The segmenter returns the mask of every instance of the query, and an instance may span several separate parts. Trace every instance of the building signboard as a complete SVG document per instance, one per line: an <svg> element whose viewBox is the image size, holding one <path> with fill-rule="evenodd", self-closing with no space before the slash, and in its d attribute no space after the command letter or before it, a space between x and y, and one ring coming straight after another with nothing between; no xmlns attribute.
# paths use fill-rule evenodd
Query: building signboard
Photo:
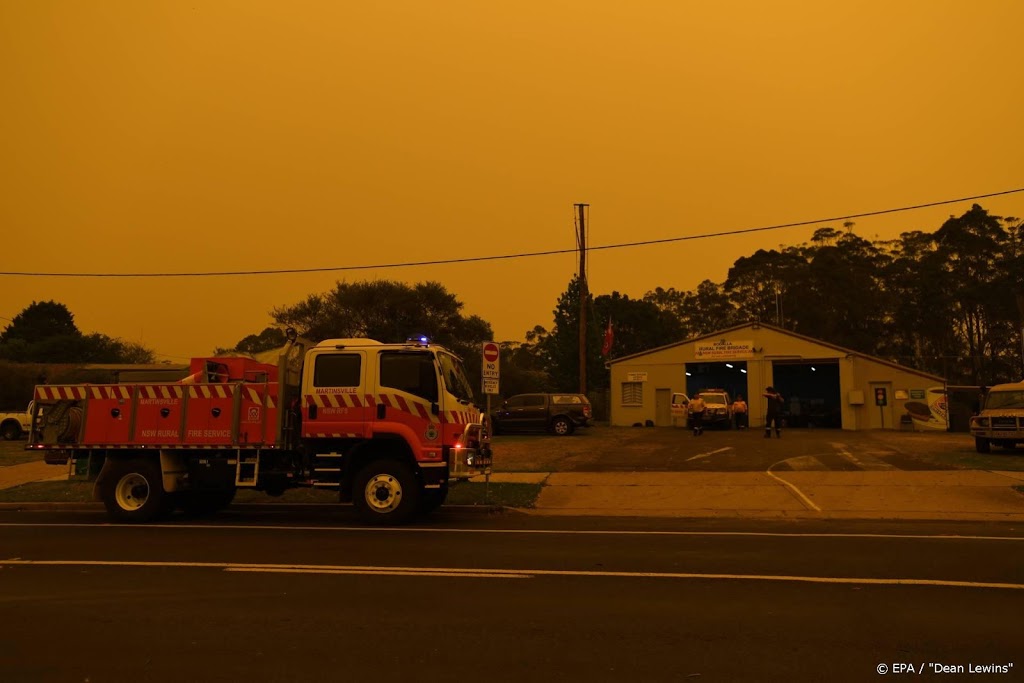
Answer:
<svg viewBox="0 0 1024 683"><path fill-rule="evenodd" d="M695 346L695 360L702 361L737 360L753 359L754 355L753 351L754 345L753 340L729 340L724 339L715 341L697 342Z"/></svg>

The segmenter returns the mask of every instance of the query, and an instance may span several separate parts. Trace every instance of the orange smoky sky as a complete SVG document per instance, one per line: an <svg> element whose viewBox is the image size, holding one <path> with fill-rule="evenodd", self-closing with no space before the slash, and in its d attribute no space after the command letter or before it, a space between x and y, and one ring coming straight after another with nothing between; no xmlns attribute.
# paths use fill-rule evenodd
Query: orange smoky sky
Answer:
<svg viewBox="0 0 1024 683"><path fill-rule="evenodd" d="M870 2L619 2L584 0L502 3L458 1L326 2L104 0L96 2L34 0L0 3L0 216L3 271L114 273L309 268L447 259L575 247L573 203L590 203L590 245L682 236L828 217L1023 187L1021 29L1024 4L1016 0ZM10 319L32 301L53 299L69 305L80 328L143 343L174 361L229 345L271 323L269 311L349 279L438 280L492 326L497 340L520 340L536 323L550 328L555 301L576 270L576 256L564 255L476 263L335 273L199 278L106 279L0 276L0 316ZM722 283L732 262L759 249L806 242L815 228L810 227L591 253L588 267L591 291L639 296L659 286L693 290L704 278ZM947 216L968 210L971 202L856 221L855 232L869 239L891 239L908 230L936 230ZM1024 216L1024 194L980 201L997 215Z"/></svg>

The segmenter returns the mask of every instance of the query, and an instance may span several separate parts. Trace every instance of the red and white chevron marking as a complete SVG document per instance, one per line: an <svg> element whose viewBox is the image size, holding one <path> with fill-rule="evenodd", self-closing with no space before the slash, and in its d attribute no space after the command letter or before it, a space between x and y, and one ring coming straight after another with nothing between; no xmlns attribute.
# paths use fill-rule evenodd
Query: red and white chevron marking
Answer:
<svg viewBox="0 0 1024 683"><path fill-rule="evenodd" d="M480 413L479 411L447 411L448 420L450 423L461 424L467 424L474 423L478 420Z"/></svg>
<svg viewBox="0 0 1024 683"><path fill-rule="evenodd" d="M74 386L64 386L44 385L36 387L35 396L36 400L79 400L87 398L86 387L78 385Z"/></svg>
<svg viewBox="0 0 1024 683"><path fill-rule="evenodd" d="M371 407L374 405L372 395L366 395L365 399L357 394L318 394L314 395L306 395L307 405L315 405L321 408L325 408L330 407L334 408L347 407L356 408Z"/></svg>
<svg viewBox="0 0 1024 683"><path fill-rule="evenodd" d="M194 399L199 398L229 398L232 394L230 387L225 385L214 384L216 385L197 385L189 386L189 397Z"/></svg>
<svg viewBox="0 0 1024 683"><path fill-rule="evenodd" d="M182 398L184 392L182 386L164 385L144 385L139 387L140 398L161 399Z"/></svg>
<svg viewBox="0 0 1024 683"><path fill-rule="evenodd" d="M387 406L432 422L438 422L438 418L431 413L429 403L422 401L408 399L401 395L394 393L379 393L380 402Z"/></svg>

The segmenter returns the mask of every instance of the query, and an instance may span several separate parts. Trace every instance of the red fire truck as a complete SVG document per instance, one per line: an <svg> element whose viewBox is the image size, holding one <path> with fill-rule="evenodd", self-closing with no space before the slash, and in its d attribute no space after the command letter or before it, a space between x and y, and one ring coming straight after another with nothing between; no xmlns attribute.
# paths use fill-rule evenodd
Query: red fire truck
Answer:
<svg viewBox="0 0 1024 683"><path fill-rule="evenodd" d="M274 365L245 357L195 358L190 365L191 376L177 383L94 385L37 385L28 448L47 450L47 462L69 462L73 479L95 480L95 494L116 522L147 522L178 508L195 515L214 511L230 503L239 488L251 488L276 496L293 487L325 487L339 491L340 502L352 502L360 517L371 524L400 524L443 504L450 482L489 472L491 453L489 436L460 358L423 338L400 344L385 344L367 339L330 339L314 345L301 342L293 330L288 330L288 342Z"/></svg>

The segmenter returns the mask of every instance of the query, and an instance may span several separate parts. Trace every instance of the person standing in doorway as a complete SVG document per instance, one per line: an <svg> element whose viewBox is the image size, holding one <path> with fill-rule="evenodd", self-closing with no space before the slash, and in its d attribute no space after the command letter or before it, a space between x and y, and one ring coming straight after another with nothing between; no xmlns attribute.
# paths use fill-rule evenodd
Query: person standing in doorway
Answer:
<svg viewBox="0 0 1024 683"><path fill-rule="evenodd" d="M703 421L706 408L705 403L698 392L691 399L688 406L688 410L690 418L694 436L699 436L703 434Z"/></svg>
<svg viewBox="0 0 1024 683"><path fill-rule="evenodd" d="M744 400L742 395L737 395L737 396L732 405L732 410L736 429L745 429L748 425L748 408L747 404Z"/></svg>
<svg viewBox="0 0 1024 683"><path fill-rule="evenodd" d="M781 417L781 411L783 404L783 398L773 387L769 386L763 395L765 397L767 404L765 422L765 429L764 438L770 438L773 424L776 437L780 439L781 435L780 423Z"/></svg>

